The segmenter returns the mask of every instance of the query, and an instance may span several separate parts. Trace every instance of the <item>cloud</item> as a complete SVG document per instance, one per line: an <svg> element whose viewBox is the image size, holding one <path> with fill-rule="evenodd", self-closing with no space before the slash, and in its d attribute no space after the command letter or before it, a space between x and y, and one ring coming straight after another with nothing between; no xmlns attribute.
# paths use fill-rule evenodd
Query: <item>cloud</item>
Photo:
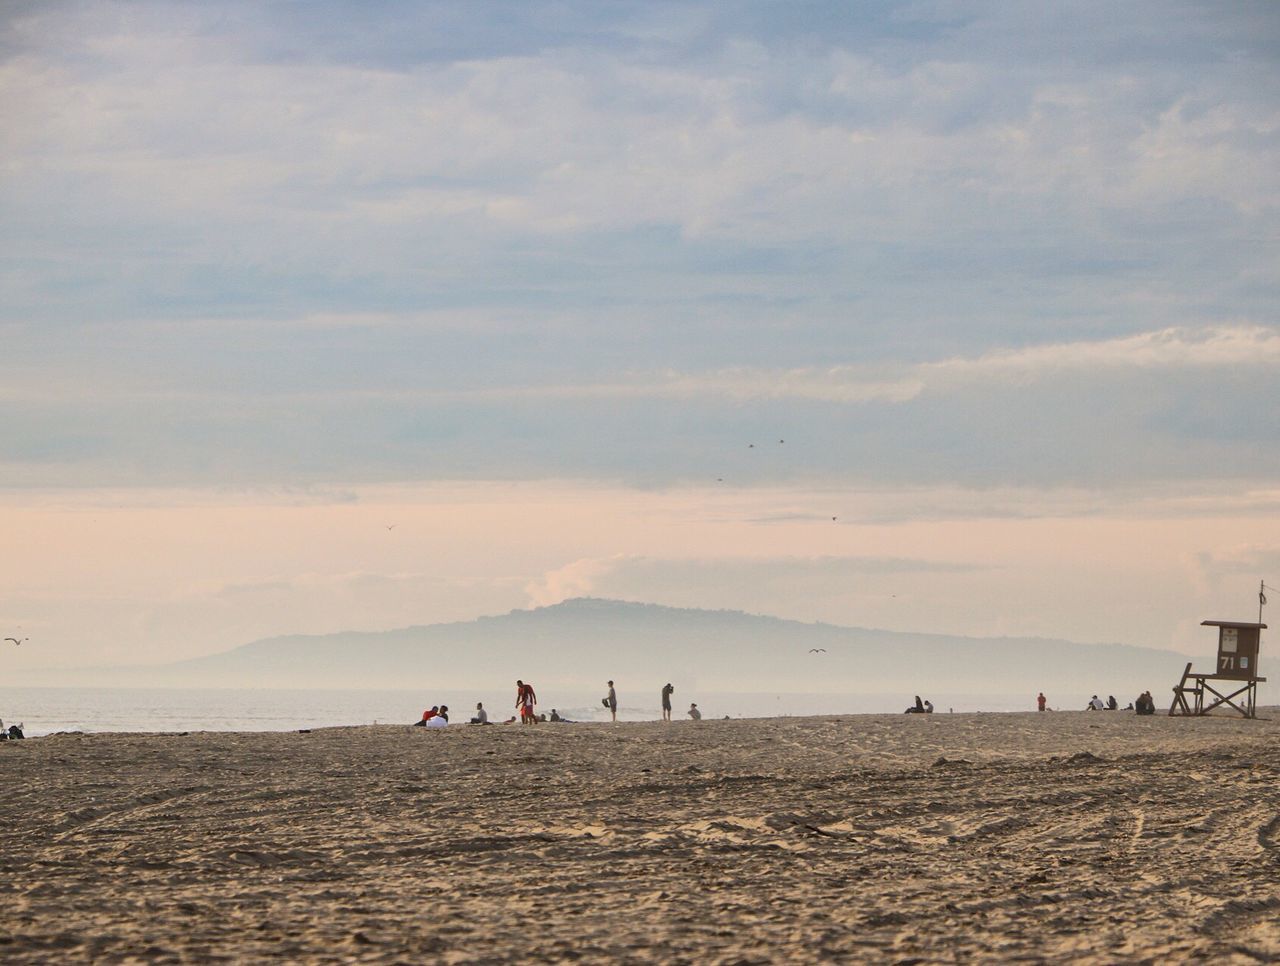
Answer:
<svg viewBox="0 0 1280 966"><path fill-rule="evenodd" d="M394 326L337 330L333 358L307 358L271 342L294 366L280 375L254 367L255 350L240 345L238 359L207 354L204 368L146 373L163 357L160 343L150 357L137 345L137 369L98 371L102 358L86 351L82 364L64 363L52 385L19 358L0 364L0 386L9 417L0 424L0 484L134 486L199 486L215 466L219 485L257 488L300 503L351 499L343 484L440 479L578 478L664 486L719 480L730 486L823 481L850 486L1065 487L1088 491L1214 480L1267 480L1280 470L1280 456L1269 443L1280 431L1280 413L1256 402L1280 390L1280 336L1275 326L1168 327L1118 338L1056 342L913 362L900 360L786 368L751 367L546 373L534 381L510 372L486 378L459 371L481 360L446 356L418 368L407 354L386 352L389 382L342 366L370 351L382 356L397 336Z"/></svg>
<svg viewBox="0 0 1280 966"><path fill-rule="evenodd" d="M1257 325L1173 327L1113 339L1051 344L990 352L976 359L947 360L921 367L927 371L973 379L1001 373L1030 374L1068 370L1086 371L1099 367L1118 369L1198 369L1202 368L1269 367L1280 363L1280 327Z"/></svg>
<svg viewBox="0 0 1280 966"><path fill-rule="evenodd" d="M591 596L601 578L616 570L626 558L622 555L601 559L585 558L574 561L562 567L544 573L541 578L526 585L525 590L531 606L549 606L571 598Z"/></svg>
<svg viewBox="0 0 1280 966"><path fill-rule="evenodd" d="M691 601L698 596L707 601L734 588L751 587L755 593L778 594L805 585L820 586L825 593L842 581L857 580L868 581L907 575L960 574L988 569L982 565L950 561L887 557L773 557L752 559L734 558L663 558L622 554L601 558L581 558L548 573L526 587L531 606L547 606L576 597L596 596L641 601Z"/></svg>
<svg viewBox="0 0 1280 966"><path fill-rule="evenodd" d="M1121 261L1160 256L1124 228L1135 214L1160 216L1166 205L1195 205L1182 229L1161 234L1174 255L1207 224L1227 242L1275 208L1275 111L1259 93L1275 75L1246 86L1232 67L1207 56L1180 72L1176 60L1140 75L1123 63L1044 59L1032 70L1018 48L977 41L1032 26L996 7L973 12L963 31L903 4L881 19L827 7L824 33L782 24L751 3L733 20L696 10L680 39L634 25L654 19L638 4L601 16L576 5L579 26L551 5L532 4L519 39L484 11L362 12L348 31L232 5L238 16L181 5L147 4L148 17L122 18L112 5L85 3L28 12L9 26L17 52L3 66L13 111L5 133L11 213L32 254L17 277L32 312L42 291L68 311L82 302L121 317L218 302L232 308L421 301L444 290L474 298L499 268L515 299L562 284L544 273L555 262L591 263L605 293L637 295L694 283L664 256L674 243L805 250L799 264L829 263L804 285L820 299L896 304L919 273L952 280L943 303L954 307L975 263L989 276L1038 277L1089 261L1092 275L1133 274ZM1140 41L1162 8L1142 6L1115 25L1116 43ZM50 283L69 270L48 258L75 246L85 298ZM718 287L742 296L761 295L759 273L719 273ZM1092 15L1054 20L1065 38L1095 39ZM786 257L766 251L765 261L789 294L800 288ZM1227 265L1241 253L1200 246L1200 259ZM1020 37L1024 45L1048 42L1042 27ZM915 30L916 45L900 44L903 22ZM1234 23L1243 51L1251 25Z"/></svg>
<svg viewBox="0 0 1280 966"><path fill-rule="evenodd" d="M975 358L955 358L912 365L848 365L784 370L738 369L696 373L667 372L651 378L624 377L613 383L570 387L529 388L528 396L593 397L649 396L663 398L718 396L734 399L804 399L835 403L906 403L926 392L945 393L961 385L972 386L991 382L1086 374L1103 368L1115 371L1140 370L1266 369L1280 364L1280 329L1256 325L1200 327L1174 327L1113 339L1050 344L991 352Z"/></svg>
<svg viewBox="0 0 1280 966"><path fill-rule="evenodd" d="M302 401L335 397L410 402L620 399L688 399L702 396L735 399L797 399L839 403L906 403L926 392L943 392L997 380L1015 382L1108 370L1117 372L1153 370L1264 369L1280 364L1280 328L1244 323L1235 326L1171 327L1113 339L1046 344L918 363L849 364L783 369L738 367L703 371L620 372L604 382L514 385L486 388L399 389L354 385L303 390L262 384L245 388L268 395L287 396ZM212 400L231 393L215 393L198 387L119 389L100 376L92 385L77 379L51 386L15 371L13 379L0 386L0 399L53 400L81 394L86 398L114 395L137 399ZM284 331L334 327L345 330L392 325L389 319L321 315L285 324ZM247 323L205 323L217 330L239 330Z"/></svg>
<svg viewBox="0 0 1280 966"><path fill-rule="evenodd" d="M1237 579L1242 576L1256 576L1265 581L1268 575L1280 575L1280 548L1272 545L1241 544L1208 551L1202 551L1196 554L1196 563L1202 572L1215 575L1220 579ZM1280 584L1280 576L1270 578L1270 584Z"/></svg>
<svg viewBox="0 0 1280 966"><path fill-rule="evenodd" d="M807 476L850 482L997 484L1183 480L1228 471L1259 478L1274 471L1274 421L1251 402L1273 390L1280 277L1272 243L1280 186L1277 20L1262 7L1137 4L1029 12L1011 4L892 3L862 10L819 1L796 19L771 4L528 3L504 5L318 3L304 17L285 5L83 2L11 5L0 17L0 76L7 112L0 134L0 339L0 484L324 485L327 481L558 475L662 485L702 477L748 483ZM729 450L763 432L809 439L804 458L747 464Z"/></svg>

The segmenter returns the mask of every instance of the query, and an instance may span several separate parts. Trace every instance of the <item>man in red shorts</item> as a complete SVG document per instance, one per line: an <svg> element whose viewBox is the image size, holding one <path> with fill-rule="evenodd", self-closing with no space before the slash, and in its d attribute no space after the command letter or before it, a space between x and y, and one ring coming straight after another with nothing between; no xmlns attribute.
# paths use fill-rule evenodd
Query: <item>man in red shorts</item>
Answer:
<svg viewBox="0 0 1280 966"><path fill-rule="evenodd" d="M522 724L537 724L537 719L534 709L537 701L533 686L517 679L517 687L516 706L519 710Z"/></svg>

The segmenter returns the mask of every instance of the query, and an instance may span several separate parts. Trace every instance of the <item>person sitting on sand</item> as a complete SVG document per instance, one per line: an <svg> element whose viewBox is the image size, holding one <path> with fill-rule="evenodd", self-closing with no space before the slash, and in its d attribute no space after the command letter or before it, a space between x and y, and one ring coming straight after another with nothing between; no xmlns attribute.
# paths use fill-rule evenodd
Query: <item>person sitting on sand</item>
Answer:
<svg viewBox="0 0 1280 966"><path fill-rule="evenodd" d="M1099 711L1106 710L1106 705L1095 693L1087 704L1086 710L1093 711Z"/></svg>
<svg viewBox="0 0 1280 966"><path fill-rule="evenodd" d="M924 713L928 714L932 714L934 711L934 707L930 701L926 699L924 702Z"/></svg>
<svg viewBox="0 0 1280 966"><path fill-rule="evenodd" d="M439 709L439 716L447 723L449 719L448 712L448 705L441 705Z"/></svg>
<svg viewBox="0 0 1280 966"><path fill-rule="evenodd" d="M433 706L429 709L424 711L422 717L414 726L423 727L427 726L428 722L439 715L439 706Z"/></svg>
<svg viewBox="0 0 1280 966"><path fill-rule="evenodd" d="M906 709L904 713L924 713L925 710L923 702L920 696L916 694L915 699L915 704L907 709Z"/></svg>
<svg viewBox="0 0 1280 966"><path fill-rule="evenodd" d="M687 713L688 717L694 720L701 720L702 716L696 704L697 703L691 703L690 707Z"/></svg>
<svg viewBox="0 0 1280 966"><path fill-rule="evenodd" d="M1133 704L1135 714L1140 715L1153 715L1155 711L1154 701L1149 690L1140 694Z"/></svg>
<svg viewBox="0 0 1280 966"><path fill-rule="evenodd" d="M551 712L549 720L554 723L563 721L558 713L557 709L553 708Z"/></svg>
<svg viewBox="0 0 1280 966"><path fill-rule="evenodd" d="M485 725L490 724L487 713L481 702L477 702L475 716L471 718L469 723L475 725Z"/></svg>
<svg viewBox="0 0 1280 966"><path fill-rule="evenodd" d="M1107 702L1107 710L1118 710L1118 702L1114 695L1110 695Z"/></svg>

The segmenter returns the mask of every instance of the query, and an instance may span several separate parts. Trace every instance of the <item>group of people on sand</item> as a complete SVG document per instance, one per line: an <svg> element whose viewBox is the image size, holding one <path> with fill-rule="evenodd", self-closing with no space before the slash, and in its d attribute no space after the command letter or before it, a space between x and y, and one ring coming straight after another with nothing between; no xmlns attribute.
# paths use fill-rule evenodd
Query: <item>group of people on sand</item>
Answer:
<svg viewBox="0 0 1280 966"><path fill-rule="evenodd" d="M1105 702L1095 693L1085 707L1087 711L1112 711L1121 710L1117 700L1113 695L1109 695ZM1123 710L1132 711L1138 714L1154 714L1154 702L1148 690L1136 699L1136 702L1132 702ZM1151 710L1144 710L1149 706Z"/></svg>
<svg viewBox="0 0 1280 966"><path fill-rule="evenodd" d="M434 705L429 709L424 711L421 719L414 723L414 727L443 728L448 726L449 718L447 705Z"/></svg>
<svg viewBox="0 0 1280 966"><path fill-rule="evenodd" d="M6 729L1 719L0 722L0 741L11 740L20 740L25 738L22 724L11 725Z"/></svg>
<svg viewBox="0 0 1280 966"><path fill-rule="evenodd" d="M521 724L555 723L572 723L570 720L560 715L557 709L553 708L550 715L537 713L535 709L537 702L536 693L532 685L518 679L516 683L517 689L515 706L519 714L519 720ZM515 723L517 717L513 716L504 723Z"/></svg>
<svg viewBox="0 0 1280 966"><path fill-rule="evenodd" d="M675 692L673 685L669 682L662 688L661 695L662 718L663 722L670 722L672 713L671 695ZM702 715L696 703L691 703L686 715L692 720L701 720Z"/></svg>
<svg viewBox="0 0 1280 966"><path fill-rule="evenodd" d="M535 725L541 723L573 723L553 708L549 716L536 710L538 701L535 689L531 684L518 679L516 683L515 709L517 713L502 723L508 724L519 723L527 725ZM447 705L438 705L424 711L421 719L413 724L417 727L440 728L447 727L449 722ZM612 722L617 722L618 699L614 681L608 680L606 695L601 699L603 707L610 712ZM662 721L671 722L673 685L668 682L661 690ZM473 725L487 725L492 723L481 701L476 703L476 714L468 722ZM686 715L693 720L700 720L702 715L696 703L691 703ZM933 711L930 704L928 710Z"/></svg>
<svg viewBox="0 0 1280 966"><path fill-rule="evenodd" d="M1138 715L1154 715L1156 705L1149 689L1141 694L1123 710L1132 711ZM1095 693L1086 704L1085 711L1114 711L1121 710L1118 702L1114 695L1109 695L1105 701ZM1037 696L1037 709L1041 712L1053 709L1047 708L1047 699L1042 691Z"/></svg>

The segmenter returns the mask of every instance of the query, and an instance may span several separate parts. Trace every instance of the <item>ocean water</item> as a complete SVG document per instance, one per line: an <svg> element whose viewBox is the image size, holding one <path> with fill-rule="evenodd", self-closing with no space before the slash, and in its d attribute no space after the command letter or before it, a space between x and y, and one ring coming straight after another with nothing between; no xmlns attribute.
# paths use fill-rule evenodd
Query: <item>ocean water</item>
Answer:
<svg viewBox="0 0 1280 966"><path fill-rule="evenodd" d="M481 700L495 723L514 714L514 693L442 691L430 694L405 690L155 689L2 687L0 691L0 718L7 724L22 723L29 738L64 731L95 732L282 731L333 726L398 723L411 724L431 705L448 704L452 723L465 723ZM689 696L675 693L673 718L683 719L691 701L696 701L705 718L901 712L914 698L910 695L708 693ZM1034 695L930 695L938 711L1034 711ZM549 714L553 707L572 721L607 721L609 717L598 696L589 693L540 691L538 711ZM661 716L658 691L641 695L619 689L620 721L658 720ZM1085 697L1065 706L1082 708Z"/></svg>

